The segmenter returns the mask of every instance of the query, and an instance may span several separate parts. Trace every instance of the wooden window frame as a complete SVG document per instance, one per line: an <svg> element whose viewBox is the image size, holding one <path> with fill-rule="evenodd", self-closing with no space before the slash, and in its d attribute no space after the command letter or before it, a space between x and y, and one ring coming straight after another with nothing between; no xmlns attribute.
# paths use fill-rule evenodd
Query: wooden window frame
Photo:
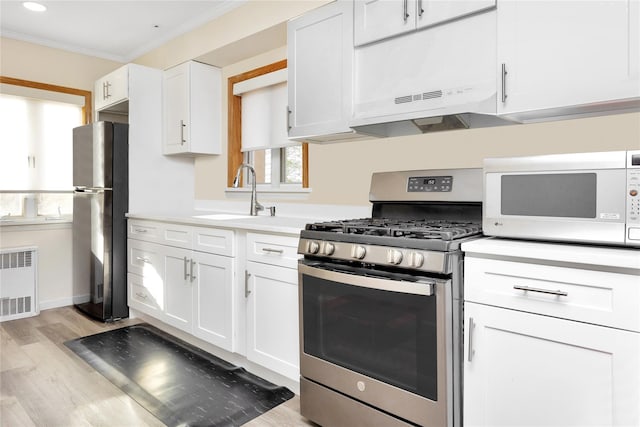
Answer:
<svg viewBox="0 0 640 427"><path fill-rule="evenodd" d="M242 138L241 129L241 125L242 97L233 94L233 84L286 68L287 66L287 59L280 61L239 74L228 78L228 171L227 186L231 188L237 168L243 163L243 155L241 149L241 142ZM302 188L309 188L308 171L308 143L302 143Z"/></svg>
<svg viewBox="0 0 640 427"><path fill-rule="evenodd" d="M25 80L4 76L0 76L0 83L37 89L55 92L70 94L84 97L84 105L82 108L83 120L83 124L87 124L92 122L92 93L89 91L61 86Z"/></svg>

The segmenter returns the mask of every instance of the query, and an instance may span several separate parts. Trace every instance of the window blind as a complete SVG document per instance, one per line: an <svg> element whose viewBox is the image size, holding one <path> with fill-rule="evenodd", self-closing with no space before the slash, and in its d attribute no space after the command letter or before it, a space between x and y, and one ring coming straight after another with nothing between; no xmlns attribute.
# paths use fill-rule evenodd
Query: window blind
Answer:
<svg viewBox="0 0 640 427"><path fill-rule="evenodd" d="M241 129L242 135L241 148L242 152L285 147L300 144L297 142L288 140L287 129L287 70L283 69L241 82L234 85L234 95L242 96L242 125Z"/></svg>

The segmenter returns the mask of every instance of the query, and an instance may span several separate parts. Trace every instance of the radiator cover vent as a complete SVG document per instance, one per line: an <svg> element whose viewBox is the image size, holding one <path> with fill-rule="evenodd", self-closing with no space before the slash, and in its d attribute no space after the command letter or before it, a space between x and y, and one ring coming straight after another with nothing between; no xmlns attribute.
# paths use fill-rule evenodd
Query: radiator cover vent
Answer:
<svg viewBox="0 0 640 427"><path fill-rule="evenodd" d="M15 248L0 250L0 321L12 320L37 315L39 311L37 302L36 285L37 248Z"/></svg>

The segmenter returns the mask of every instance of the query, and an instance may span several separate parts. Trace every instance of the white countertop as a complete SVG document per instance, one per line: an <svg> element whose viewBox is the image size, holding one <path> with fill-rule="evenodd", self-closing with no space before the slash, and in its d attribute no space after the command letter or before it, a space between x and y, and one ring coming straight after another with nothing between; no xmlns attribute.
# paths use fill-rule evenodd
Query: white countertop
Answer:
<svg viewBox="0 0 640 427"><path fill-rule="evenodd" d="M618 268L635 271L635 274L640 274L640 248L632 248L571 244L516 240L493 237L489 237L464 243L461 247L467 256L481 256L504 259L515 258L562 263L588 265L592 268L597 266Z"/></svg>
<svg viewBox="0 0 640 427"><path fill-rule="evenodd" d="M183 224L188 225L238 229L286 234L298 235L307 223L318 221L314 218L275 216L262 215L254 216L232 212L207 212L197 211L190 215L179 215L146 213L136 214L128 214L127 217L131 219L148 220Z"/></svg>

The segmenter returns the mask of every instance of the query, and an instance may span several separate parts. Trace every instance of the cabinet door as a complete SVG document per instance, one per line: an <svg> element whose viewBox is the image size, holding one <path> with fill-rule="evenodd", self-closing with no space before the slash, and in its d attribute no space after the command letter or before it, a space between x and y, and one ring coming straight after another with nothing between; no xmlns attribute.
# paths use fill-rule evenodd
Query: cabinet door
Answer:
<svg viewBox="0 0 640 427"><path fill-rule="evenodd" d="M626 0L594 1L583 0L577 1L517 1L506 0L498 2L498 85L504 89L499 92L498 113L513 113L580 105L640 96L639 73L640 38L638 28L639 12L639 2Z"/></svg>
<svg viewBox="0 0 640 427"><path fill-rule="evenodd" d="M621 330L465 302L464 399L464 422L466 426L554 426L639 425L640 421L640 334Z"/></svg>
<svg viewBox="0 0 640 427"><path fill-rule="evenodd" d="M163 302L163 285L159 278L144 276L140 276L129 272L127 276L128 292L128 307L135 309L154 317L160 319L162 318Z"/></svg>
<svg viewBox="0 0 640 427"><path fill-rule="evenodd" d="M361 45L379 40L411 31L416 29L416 8L417 0L405 0L401 1L393 0L356 0L354 3L354 38L355 46Z"/></svg>
<svg viewBox="0 0 640 427"><path fill-rule="evenodd" d="M221 71L215 67L193 61L189 61L164 71L163 80L163 96L164 132L163 154L178 154L182 153L197 154L221 154Z"/></svg>
<svg viewBox="0 0 640 427"><path fill-rule="evenodd" d="M496 6L496 0L449 0L445 1L439 0L417 0L417 29L449 21L479 12Z"/></svg>
<svg viewBox="0 0 640 427"><path fill-rule="evenodd" d="M188 63L164 71L163 84L164 132L164 153L167 154L185 152L189 152L189 138L190 126L187 126L189 114L189 102L188 98L189 88Z"/></svg>
<svg viewBox="0 0 640 427"><path fill-rule="evenodd" d="M247 269L248 276L247 283L247 358L276 372L295 380L299 379L299 334L298 311L298 281L297 270L252 262L247 262Z"/></svg>
<svg viewBox="0 0 640 427"><path fill-rule="evenodd" d="M197 252L193 252L190 269L190 280L194 284L193 305L195 309L193 331L194 335L228 351L233 351L233 322L234 316L233 309L233 258Z"/></svg>
<svg viewBox="0 0 640 427"><path fill-rule="evenodd" d="M353 132L347 124L351 117L352 105L353 36L353 4L348 1L338 1L304 14L288 23L288 76L289 138L306 138L312 140L319 136Z"/></svg>
<svg viewBox="0 0 640 427"><path fill-rule="evenodd" d="M192 332L193 296L193 285L190 280L191 258L191 251L166 246L162 246L165 286L165 307L164 318L165 322L175 327L188 332Z"/></svg>
<svg viewBox="0 0 640 427"><path fill-rule="evenodd" d="M128 66L123 66L100 79L95 83L94 90L94 103L96 112L112 105L123 101L128 98Z"/></svg>

